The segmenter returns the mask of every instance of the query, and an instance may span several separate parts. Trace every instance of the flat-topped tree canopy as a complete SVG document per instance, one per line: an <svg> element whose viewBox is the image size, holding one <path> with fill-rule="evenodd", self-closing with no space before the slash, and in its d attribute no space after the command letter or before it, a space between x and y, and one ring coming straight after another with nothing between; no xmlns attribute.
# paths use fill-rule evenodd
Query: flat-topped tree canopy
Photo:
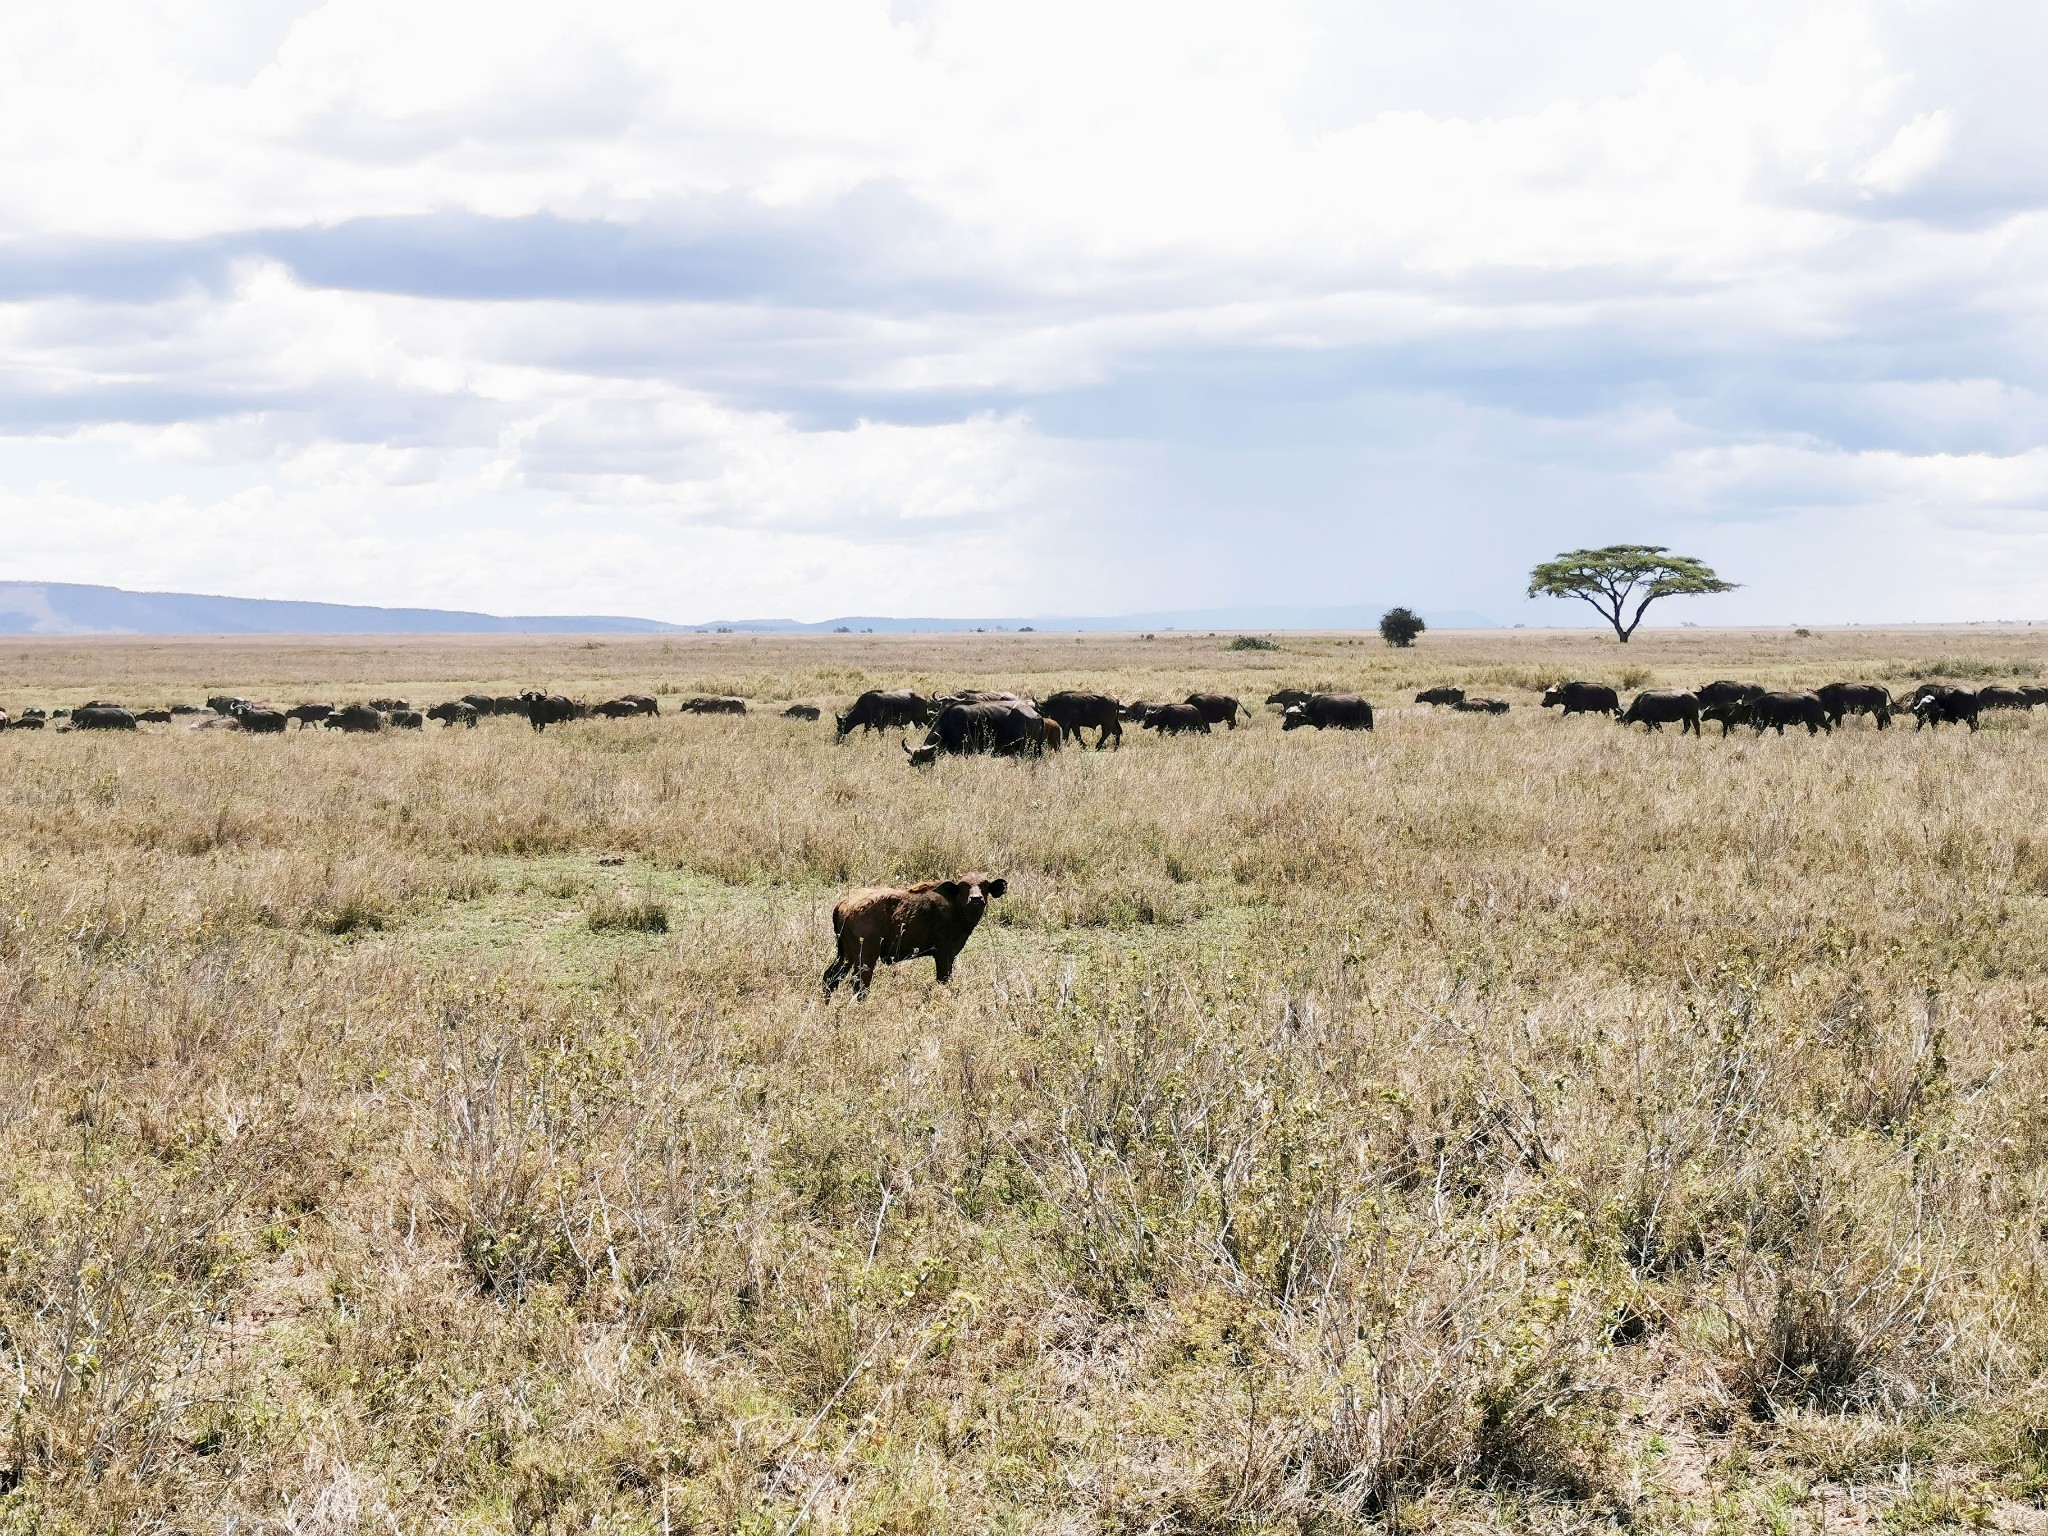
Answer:
<svg viewBox="0 0 2048 1536"><path fill-rule="evenodd" d="M1651 602L1663 596L1709 594L1733 590L1738 584L1721 579L1703 560L1671 553L1664 546L1614 545L1564 553L1532 569L1528 596L1575 597L1593 606L1613 627L1620 643L1627 643Z"/></svg>

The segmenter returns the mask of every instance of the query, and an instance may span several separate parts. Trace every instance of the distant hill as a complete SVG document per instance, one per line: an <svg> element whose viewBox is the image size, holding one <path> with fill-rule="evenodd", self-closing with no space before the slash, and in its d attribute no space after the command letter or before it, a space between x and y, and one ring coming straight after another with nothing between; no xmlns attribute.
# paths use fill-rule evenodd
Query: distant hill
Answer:
<svg viewBox="0 0 2048 1536"><path fill-rule="evenodd" d="M841 617L815 622L788 620L739 620L687 625L624 616L504 616L449 610L396 608L169 593L132 592L112 587L58 583L0 582L0 635L214 635L247 634L781 632L964 633L978 630L1092 632L1184 630L1219 631L1373 629L1385 605L1292 608L1270 606L1135 613L1102 617L946 618ZM1429 624L1439 628L1494 628L1492 620L1468 611L1424 611Z"/></svg>

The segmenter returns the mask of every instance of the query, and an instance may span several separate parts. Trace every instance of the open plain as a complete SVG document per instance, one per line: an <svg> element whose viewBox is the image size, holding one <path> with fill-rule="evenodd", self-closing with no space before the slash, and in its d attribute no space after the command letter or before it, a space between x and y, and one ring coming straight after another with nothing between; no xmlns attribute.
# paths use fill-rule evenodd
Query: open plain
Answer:
<svg viewBox="0 0 2048 1536"><path fill-rule="evenodd" d="M8 731L0 748L0 1530L35 1531L1094 1531L2040 1529L2048 1469L2048 719L2037 709L1962 727L1689 737L1536 708L1543 683L2041 681L2048 628L1838 631L1430 634L1411 652L1366 637L1058 635L4 642L0 705L447 697L539 685L595 700L631 688L662 698L662 717L380 734ZM829 714L869 686L1237 694L1257 718L1235 732L909 769L893 735L835 742ZM945 988L924 961L883 970L866 1001L820 995L839 893L967 870L1009 881ZM1375 732L1284 732L1258 701L1286 686L1360 691L1380 708ZM1405 702L1437 682L1509 700L1505 717L1459 715ZM747 717L677 716L667 705L696 692L747 696ZM826 706L820 724L777 718L794 701Z"/></svg>

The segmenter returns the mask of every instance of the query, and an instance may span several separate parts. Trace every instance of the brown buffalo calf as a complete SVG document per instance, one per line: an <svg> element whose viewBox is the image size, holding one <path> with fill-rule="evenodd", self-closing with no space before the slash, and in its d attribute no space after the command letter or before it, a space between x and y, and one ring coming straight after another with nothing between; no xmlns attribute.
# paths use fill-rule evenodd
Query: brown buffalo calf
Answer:
<svg viewBox="0 0 2048 1536"><path fill-rule="evenodd" d="M823 975L824 994L829 998L850 973L857 998L866 996L877 963L892 964L927 956L935 960L937 981L949 983L956 959L981 919L989 900L1006 894L1007 881L972 872L947 881L926 882L906 888L867 888L850 893L835 906L832 919L838 953Z"/></svg>

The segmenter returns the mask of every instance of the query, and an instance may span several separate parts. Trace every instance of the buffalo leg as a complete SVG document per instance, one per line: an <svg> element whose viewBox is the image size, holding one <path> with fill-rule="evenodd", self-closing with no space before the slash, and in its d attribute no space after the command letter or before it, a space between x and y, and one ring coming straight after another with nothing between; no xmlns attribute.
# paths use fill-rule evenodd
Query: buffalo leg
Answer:
<svg viewBox="0 0 2048 1536"><path fill-rule="evenodd" d="M936 980L941 984L950 984L958 951L940 950L934 953Z"/></svg>
<svg viewBox="0 0 2048 1536"><path fill-rule="evenodd" d="M848 969L846 960L841 956L834 959L824 972L822 982L824 995L828 1000L832 997Z"/></svg>

